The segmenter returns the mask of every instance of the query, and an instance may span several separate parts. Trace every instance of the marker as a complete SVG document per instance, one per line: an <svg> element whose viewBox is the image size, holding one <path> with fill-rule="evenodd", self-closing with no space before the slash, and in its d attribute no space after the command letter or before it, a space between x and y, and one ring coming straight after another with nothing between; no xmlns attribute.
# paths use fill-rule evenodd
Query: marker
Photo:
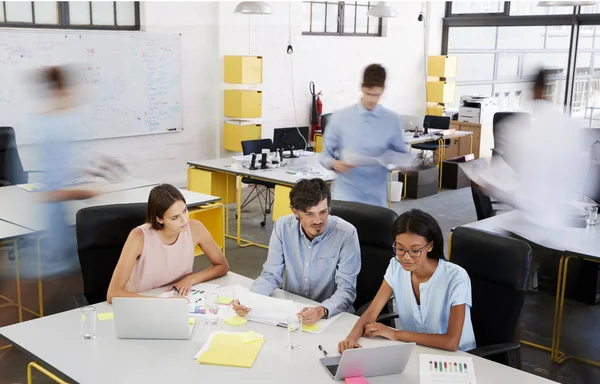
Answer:
<svg viewBox="0 0 600 384"><path fill-rule="evenodd" d="M460 373L463 373L463 364L461 363L460 362L459 367Z"/></svg>
<svg viewBox="0 0 600 384"><path fill-rule="evenodd" d="M466 363L462 364L464 365L464 372L467 373L467 364Z"/></svg>
<svg viewBox="0 0 600 384"><path fill-rule="evenodd" d="M457 363L455 361L454 366L454 372L457 373L458 373Z"/></svg>
<svg viewBox="0 0 600 384"><path fill-rule="evenodd" d="M175 131L178 129L176 128L168 128L165 130L170 131Z"/></svg>
<svg viewBox="0 0 600 384"><path fill-rule="evenodd" d="M433 369L432 361L430 361L429 364L430 371L434 370Z"/></svg>
<svg viewBox="0 0 600 384"><path fill-rule="evenodd" d="M441 360L439 363L439 371L442 372L443 372L443 366Z"/></svg>
<svg viewBox="0 0 600 384"><path fill-rule="evenodd" d="M323 353L326 358L328 354L321 345L318 345L319 351L320 349Z"/></svg>
<svg viewBox="0 0 600 384"><path fill-rule="evenodd" d="M446 362L444 362L444 371L447 372L448 371L448 367Z"/></svg>
<svg viewBox="0 0 600 384"><path fill-rule="evenodd" d="M438 365L437 361L435 362L434 363L434 368L437 372Z"/></svg>
<svg viewBox="0 0 600 384"><path fill-rule="evenodd" d="M286 173L288 174L295 175L296 175L296 172L287 171Z"/></svg>

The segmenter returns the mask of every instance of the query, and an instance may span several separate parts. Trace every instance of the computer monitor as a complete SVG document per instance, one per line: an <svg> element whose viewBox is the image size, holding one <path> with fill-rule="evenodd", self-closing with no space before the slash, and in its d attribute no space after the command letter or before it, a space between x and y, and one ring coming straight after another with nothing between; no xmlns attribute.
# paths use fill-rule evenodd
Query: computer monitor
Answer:
<svg viewBox="0 0 600 384"><path fill-rule="evenodd" d="M282 149L285 151L289 151L293 148L293 151L304 150L308 145L308 135L309 129L309 126L299 127L275 128L273 134L273 149Z"/></svg>
<svg viewBox="0 0 600 384"><path fill-rule="evenodd" d="M427 133L427 129L450 129L451 118L447 116L426 115L423 122L423 126L425 130L425 133Z"/></svg>

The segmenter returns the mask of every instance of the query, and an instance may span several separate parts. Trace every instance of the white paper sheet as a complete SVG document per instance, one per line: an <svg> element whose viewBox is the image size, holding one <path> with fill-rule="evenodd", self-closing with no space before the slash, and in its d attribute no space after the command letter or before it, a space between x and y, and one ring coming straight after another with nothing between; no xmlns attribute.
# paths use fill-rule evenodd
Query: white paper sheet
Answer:
<svg viewBox="0 0 600 384"><path fill-rule="evenodd" d="M295 315L298 311L294 301L275 298L257 294L245 289L237 289L235 293L237 298L241 304L252 309L245 317L250 321L273 325L287 324L287 317Z"/></svg>
<svg viewBox="0 0 600 384"><path fill-rule="evenodd" d="M320 334L339 318L341 315L341 313L327 319L323 319L319 320L314 324L319 327L318 328L317 330L303 329L304 332L315 334ZM299 312L304 308L307 307L311 307L300 303L295 302L298 313Z"/></svg>
<svg viewBox="0 0 600 384"><path fill-rule="evenodd" d="M215 290L219 288L219 285L215 284L207 283L201 283L192 286L190 292L187 296L190 314L195 315L203 315L200 309L204 307L204 298L206 293ZM164 297L166 298L175 296L174 290L166 291L159 295L159 297Z"/></svg>
<svg viewBox="0 0 600 384"><path fill-rule="evenodd" d="M437 355L421 354L419 357L419 368L420 384L476 384L476 380L475 371L472 358L468 357L448 355Z"/></svg>

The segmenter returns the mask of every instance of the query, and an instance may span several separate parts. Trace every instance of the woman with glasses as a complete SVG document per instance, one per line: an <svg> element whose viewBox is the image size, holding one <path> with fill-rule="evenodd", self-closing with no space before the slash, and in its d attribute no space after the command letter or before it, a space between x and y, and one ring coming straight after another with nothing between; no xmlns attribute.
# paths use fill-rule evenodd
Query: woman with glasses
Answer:
<svg viewBox="0 0 600 384"><path fill-rule="evenodd" d="M436 220L430 215L422 211L414 209L402 214L393 225L394 242L392 247L395 257L391 259L382 284L376 296L367 310L360 318L344 341L339 343L338 349L341 354L345 349L359 348L358 339L362 336L369 338L379 336L393 340L411 342L430 347L453 351L457 349L467 351L476 347L470 314L471 300L471 286L469 277L464 269L445 260L443 249L444 243L442 232ZM400 326L398 330L376 322L377 317L392 295L395 297Z"/></svg>

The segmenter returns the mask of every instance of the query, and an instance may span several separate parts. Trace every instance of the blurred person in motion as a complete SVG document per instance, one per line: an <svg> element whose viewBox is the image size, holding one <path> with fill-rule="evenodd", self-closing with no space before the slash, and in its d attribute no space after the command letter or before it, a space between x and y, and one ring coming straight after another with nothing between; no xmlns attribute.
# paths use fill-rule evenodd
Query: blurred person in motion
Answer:
<svg viewBox="0 0 600 384"><path fill-rule="evenodd" d="M379 163L360 166L345 158L345 153L351 153L353 157L378 158L387 157L390 163L398 164L394 158L393 152L407 153L408 149L404 142L404 134L403 123L399 115L380 105L379 101L385 90L386 71L380 64L371 64L364 71L362 85L362 97L359 103L334 113L324 135L324 148L320 161L323 166L336 172L336 177L332 187L332 199L337 200L352 201L387 207L388 195L389 170L383 164Z"/></svg>
<svg viewBox="0 0 600 384"><path fill-rule="evenodd" d="M71 214L67 206L68 201L86 199L93 197L98 193L90 190L71 188L65 190L65 183L75 179L78 175L76 168L80 162L76 153L69 142L74 135L74 130L81 129L77 113L75 108L73 86L69 72L66 67L53 66L42 70L42 79L45 87L47 106L39 116L38 126L42 141L40 154L44 170L43 183L45 187L43 194L46 221L47 225L42 242L42 274L48 276L67 274L78 268L78 262L76 240L74 227L68 225L67 215Z"/></svg>
<svg viewBox="0 0 600 384"><path fill-rule="evenodd" d="M530 107L531 115L531 123L528 127L522 117L504 119L501 128L502 136L495 140L497 145L502 142L503 152L492 160L490 167L473 167L469 173L470 178L486 190L488 194L521 211L534 229L540 229L538 236L549 237L545 229L562 227L573 224L579 213L569 202L576 200L581 191L589 166L589 151L582 139L581 131L570 117L562 110L563 106L554 104L544 98L544 90L547 80L547 72L540 69L533 86L533 99Z"/></svg>

